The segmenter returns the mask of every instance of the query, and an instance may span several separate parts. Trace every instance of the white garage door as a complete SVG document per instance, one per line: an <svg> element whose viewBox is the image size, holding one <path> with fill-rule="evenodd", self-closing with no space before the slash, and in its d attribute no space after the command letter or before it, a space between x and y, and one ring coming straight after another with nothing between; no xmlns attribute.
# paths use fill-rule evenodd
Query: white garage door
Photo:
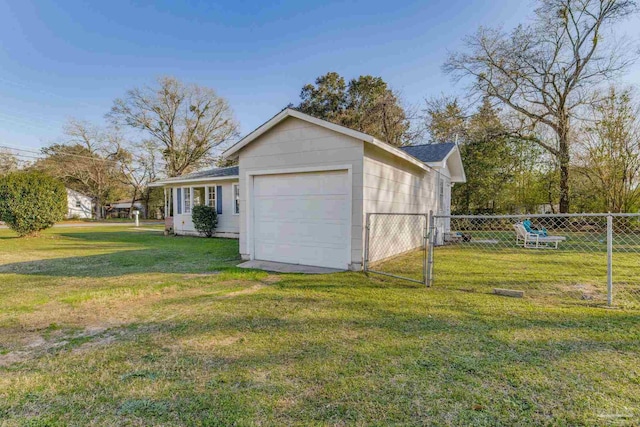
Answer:
<svg viewBox="0 0 640 427"><path fill-rule="evenodd" d="M321 172L255 176L253 195L254 229L254 259L344 269L348 267L350 255L348 249L350 234L350 216L349 185L347 171Z"/></svg>

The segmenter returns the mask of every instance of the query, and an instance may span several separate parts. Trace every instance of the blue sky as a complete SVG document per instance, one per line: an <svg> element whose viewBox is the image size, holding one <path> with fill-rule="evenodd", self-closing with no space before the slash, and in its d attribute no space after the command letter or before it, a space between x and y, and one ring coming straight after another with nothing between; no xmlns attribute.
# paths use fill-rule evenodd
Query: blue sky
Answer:
<svg viewBox="0 0 640 427"><path fill-rule="evenodd" d="M159 75L173 75L183 80L212 87L229 100L244 135L291 102L296 102L302 85L329 71L336 71L348 78L369 74L380 76L401 92L409 103L418 104L426 97L459 92L464 86L454 86L440 68L449 51L459 48L464 35L474 32L479 25L511 27L530 14L532 2L505 0L484 1L448 0L406 2L369 0L344 2L264 1L69 1L0 0L0 143L29 148L41 147L57 139L66 120L72 117L101 123L114 98L124 95L126 89L150 83ZM619 29L630 37L637 37L640 19L636 18ZM640 84L640 66L634 65L625 81Z"/></svg>

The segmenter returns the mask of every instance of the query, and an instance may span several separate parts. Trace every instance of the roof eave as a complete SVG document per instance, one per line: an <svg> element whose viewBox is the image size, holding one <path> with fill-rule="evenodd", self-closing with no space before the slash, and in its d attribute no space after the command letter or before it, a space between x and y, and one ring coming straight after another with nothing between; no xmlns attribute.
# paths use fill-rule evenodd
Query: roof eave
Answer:
<svg viewBox="0 0 640 427"><path fill-rule="evenodd" d="M227 175L229 176L211 177L206 177L187 179L176 180L166 181L158 181L149 184L149 187L160 187L169 185L173 184L190 183L197 182L214 181L235 180L239 179L239 175Z"/></svg>

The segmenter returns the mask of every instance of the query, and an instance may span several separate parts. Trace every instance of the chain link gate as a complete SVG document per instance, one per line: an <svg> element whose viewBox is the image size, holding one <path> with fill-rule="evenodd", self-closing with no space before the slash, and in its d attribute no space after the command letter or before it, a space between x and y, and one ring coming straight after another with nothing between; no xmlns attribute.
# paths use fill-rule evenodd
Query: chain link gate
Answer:
<svg viewBox="0 0 640 427"><path fill-rule="evenodd" d="M366 217L364 271L368 273L374 273L418 283L429 285L430 278L429 269L430 240L432 223L432 214L408 213L368 213Z"/></svg>

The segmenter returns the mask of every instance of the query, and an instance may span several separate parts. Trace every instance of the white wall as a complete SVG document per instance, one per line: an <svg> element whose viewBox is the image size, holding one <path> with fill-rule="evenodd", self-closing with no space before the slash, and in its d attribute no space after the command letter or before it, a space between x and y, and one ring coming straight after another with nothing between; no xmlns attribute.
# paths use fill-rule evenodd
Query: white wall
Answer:
<svg viewBox="0 0 640 427"><path fill-rule="evenodd" d="M173 224L175 233L181 235L199 235L195 229L191 217L191 213L185 213L182 207L182 214L178 214L178 204L183 202L177 198L177 188L182 188L183 193L192 187L208 187L222 186L222 214L217 215L218 221L216 229L216 236L221 237L228 237L239 238L239 222L240 216L234 213L234 200L232 190L232 184L239 182L236 180L229 180L219 181L210 180L208 181L192 182L183 184L176 184L164 186L168 193L169 189L173 188L174 193L173 208ZM193 205L193 196L191 202Z"/></svg>
<svg viewBox="0 0 640 427"><path fill-rule="evenodd" d="M67 199L68 205L67 218L92 218L92 202L91 198L75 191L74 190L66 189L67 193Z"/></svg>
<svg viewBox="0 0 640 427"><path fill-rule="evenodd" d="M294 169L349 166L352 172L351 253L352 268L359 269L362 261L363 245L362 235L363 223L362 198L363 164L363 142L353 138L295 118L289 117L244 148L239 153L239 168L241 190L240 219L240 253L246 259L251 255L247 235L247 200L249 191L247 175L260 171L284 171Z"/></svg>
<svg viewBox="0 0 640 427"><path fill-rule="evenodd" d="M364 152L364 213L403 213L428 214L430 210L438 212L438 180L444 178L434 170L424 170L373 146L366 144ZM424 226L427 222L425 216L392 216L375 215L371 216L370 235L369 261L373 262L421 247L423 243ZM446 190L451 187L445 183L445 200Z"/></svg>

